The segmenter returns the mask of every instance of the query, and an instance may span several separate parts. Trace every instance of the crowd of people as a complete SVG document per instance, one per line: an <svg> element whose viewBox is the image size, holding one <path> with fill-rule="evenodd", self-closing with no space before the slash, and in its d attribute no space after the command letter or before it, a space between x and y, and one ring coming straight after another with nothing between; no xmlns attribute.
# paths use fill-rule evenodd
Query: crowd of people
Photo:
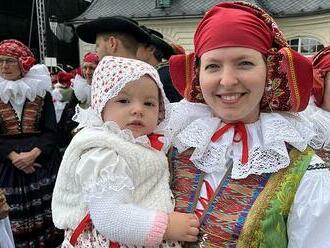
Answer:
<svg viewBox="0 0 330 248"><path fill-rule="evenodd" d="M57 83L53 84L46 66L37 63L30 49L19 41L11 39L0 42L0 247L194 247L289 247L293 248L330 247L329 229L330 213L330 46L326 47L309 59L290 48L283 34L269 14L255 5L245 2L228 2L215 5L206 13L198 25L194 35L194 51L188 54L178 44L169 44L160 33L123 16L101 18L79 25L76 29L77 36L85 42L96 44L96 52L85 53L80 69L75 73L59 75Z"/></svg>

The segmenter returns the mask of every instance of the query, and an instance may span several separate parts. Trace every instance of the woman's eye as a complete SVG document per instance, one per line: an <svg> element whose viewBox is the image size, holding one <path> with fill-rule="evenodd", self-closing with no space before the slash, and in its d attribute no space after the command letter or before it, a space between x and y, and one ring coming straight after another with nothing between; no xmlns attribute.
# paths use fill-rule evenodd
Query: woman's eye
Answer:
<svg viewBox="0 0 330 248"><path fill-rule="evenodd" d="M210 64L205 66L205 70L215 70L219 68L219 65L215 64Z"/></svg>
<svg viewBox="0 0 330 248"><path fill-rule="evenodd" d="M245 67L254 66L254 63L253 63L249 61L241 61L240 63L239 61L239 66Z"/></svg>

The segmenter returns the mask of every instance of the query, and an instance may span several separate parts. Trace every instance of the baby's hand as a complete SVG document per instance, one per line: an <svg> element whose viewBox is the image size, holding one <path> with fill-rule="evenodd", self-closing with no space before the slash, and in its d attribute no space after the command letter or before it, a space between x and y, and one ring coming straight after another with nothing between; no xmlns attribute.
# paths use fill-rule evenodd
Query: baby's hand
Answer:
<svg viewBox="0 0 330 248"><path fill-rule="evenodd" d="M166 231L165 230L164 239L166 240L185 241L192 242L197 241L197 237L199 232L199 221L197 217L193 214L187 214L178 212L174 212L169 214L169 219Z"/></svg>

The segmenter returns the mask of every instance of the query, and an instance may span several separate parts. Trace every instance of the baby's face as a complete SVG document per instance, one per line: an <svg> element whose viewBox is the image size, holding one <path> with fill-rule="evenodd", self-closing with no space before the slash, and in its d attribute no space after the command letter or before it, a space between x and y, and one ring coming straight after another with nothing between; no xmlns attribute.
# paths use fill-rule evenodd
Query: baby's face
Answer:
<svg viewBox="0 0 330 248"><path fill-rule="evenodd" d="M158 124L159 110L159 90L155 82L149 76L144 76L139 79L128 83L119 93L118 95L107 102L102 113L103 121L114 121L119 125L121 129L127 129L131 130L135 138L141 136L151 134Z"/></svg>

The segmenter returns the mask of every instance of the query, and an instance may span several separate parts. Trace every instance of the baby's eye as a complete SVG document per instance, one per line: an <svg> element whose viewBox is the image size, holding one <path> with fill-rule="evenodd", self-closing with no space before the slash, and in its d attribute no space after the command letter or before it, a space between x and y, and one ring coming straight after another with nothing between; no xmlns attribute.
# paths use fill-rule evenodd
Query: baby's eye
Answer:
<svg viewBox="0 0 330 248"><path fill-rule="evenodd" d="M145 105L148 106L155 106L157 105L153 102L145 102Z"/></svg>
<svg viewBox="0 0 330 248"><path fill-rule="evenodd" d="M116 102L124 104L129 103L129 100L127 99L118 99Z"/></svg>

